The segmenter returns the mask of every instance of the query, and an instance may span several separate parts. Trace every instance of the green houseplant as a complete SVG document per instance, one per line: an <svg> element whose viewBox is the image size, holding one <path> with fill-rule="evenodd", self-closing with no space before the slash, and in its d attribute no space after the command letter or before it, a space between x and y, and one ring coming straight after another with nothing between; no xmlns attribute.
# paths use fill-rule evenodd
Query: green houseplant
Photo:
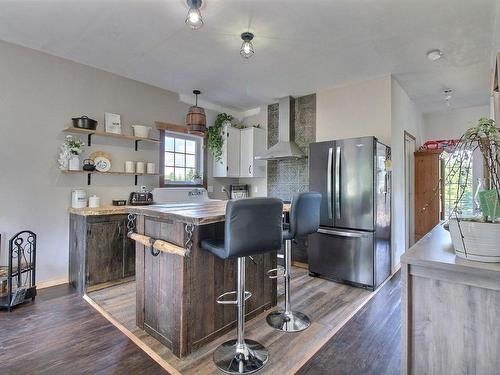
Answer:
<svg viewBox="0 0 500 375"><path fill-rule="evenodd" d="M223 128L225 124L232 121L234 117L226 113L218 114L214 123L211 127L208 128L208 149L213 156L216 161L220 161L222 156L222 149L224 141L223 134Z"/></svg>
<svg viewBox="0 0 500 375"><path fill-rule="evenodd" d="M460 183L454 197L454 206L449 218L449 228L453 244L457 255L468 259L486 262L500 262L500 202L500 130L492 119L481 118L476 125L465 132L453 150L453 157L449 159L448 174L445 178L445 183L458 176ZM485 186L485 191L478 192L479 200L479 214L473 217L462 217L458 209L460 203L466 192L466 187L472 178L469 166L471 162L471 155L478 149L482 155Z"/></svg>

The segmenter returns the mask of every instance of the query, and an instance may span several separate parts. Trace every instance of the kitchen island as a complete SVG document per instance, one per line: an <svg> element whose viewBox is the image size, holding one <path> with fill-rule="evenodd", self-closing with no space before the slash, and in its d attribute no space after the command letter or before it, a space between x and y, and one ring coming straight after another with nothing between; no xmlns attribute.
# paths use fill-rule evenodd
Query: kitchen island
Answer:
<svg viewBox="0 0 500 375"><path fill-rule="evenodd" d="M440 224L420 240L401 257L402 287L402 374L497 374L500 367L500 303L500 263L486 263L467 260L456 256L451 241L450 234Z"/></svg>
<svg viewBox="0 0 500 375"><path fill-rule="evenodd" d="M136 241L136 324L165 345L178 357L182 357L220 336L235 326L236 320L235 306L216 304L216 298L224 292L236 290L236 260L223 260L200 248L199 243L204 238L222 238L224 234L224 226L226 201L210 201L202 203L169 204L150 206L128 207L127 212L136 215L135 233L166 243L171 251L162 251ZM247 288L252 294L246 305L246 315L248 319L277 304L276 280L268 278L267 271L276 267L276 251L254 256L254 262L247 262L246 269Z"/></svg>

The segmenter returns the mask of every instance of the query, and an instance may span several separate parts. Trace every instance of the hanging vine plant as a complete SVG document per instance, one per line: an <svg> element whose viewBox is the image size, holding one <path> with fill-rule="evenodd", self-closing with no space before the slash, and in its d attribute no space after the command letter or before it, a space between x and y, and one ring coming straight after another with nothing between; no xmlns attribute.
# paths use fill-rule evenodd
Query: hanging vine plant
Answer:
<svg viewBox="0 0 500 375"><path fill-rule="evenodd" d="M212 126L208 128L208 149L213 156L216 161L220 161L222 157L222 147L224 142L223 133L223 127L226 122L230 122L235 118L229 114L223 113L218 114L214 123Z"/></svg>

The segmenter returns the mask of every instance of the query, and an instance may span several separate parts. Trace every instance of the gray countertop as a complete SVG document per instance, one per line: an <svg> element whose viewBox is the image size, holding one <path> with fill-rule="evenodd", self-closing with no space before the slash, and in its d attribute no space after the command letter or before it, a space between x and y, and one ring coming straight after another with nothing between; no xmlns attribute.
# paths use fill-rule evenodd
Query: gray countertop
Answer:
<svg viewBox="0 0 500 375"><path fill-rule="evenodd" d="M494 275L500 279L500 263L489 263L473 261L456 257L449 232L443 228L441 224L439 224L406 252L401 256L401 262L405 264L422 266L473 273L477 274L482 273L487 273L491 276Z"/></svg>

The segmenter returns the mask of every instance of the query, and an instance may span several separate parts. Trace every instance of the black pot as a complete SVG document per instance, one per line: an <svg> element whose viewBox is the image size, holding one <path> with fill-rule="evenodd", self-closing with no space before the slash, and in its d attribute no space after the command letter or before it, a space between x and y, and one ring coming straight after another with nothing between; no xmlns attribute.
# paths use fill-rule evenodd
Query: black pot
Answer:
<svg viewBox="0 0 500 375"><path fill-rule="evenodd" d="M97 126L97 121L87 117L88 116L80 116L82 117L72 118L74 128L79 128L91 130L95 130Z"/></svg>
<svg viewBox="0 0 500 375"><path fill-rule="evenodd" d="M83 167L82 169L86 171L95 171L96 167L94 161L91 159L85 159L83 163Z"/></svg>

